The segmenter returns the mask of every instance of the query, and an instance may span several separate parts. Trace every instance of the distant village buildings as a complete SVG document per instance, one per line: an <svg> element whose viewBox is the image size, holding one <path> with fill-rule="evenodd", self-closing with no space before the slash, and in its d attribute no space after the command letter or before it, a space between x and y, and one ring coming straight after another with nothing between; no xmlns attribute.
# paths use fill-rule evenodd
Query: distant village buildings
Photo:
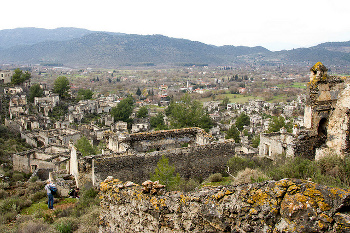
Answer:
<svg viewBox="0 0 350 233"><path fill-rule="evenodd" d="M9 70L0 70L0 84L6 84L11 82L11 77L12 79L13 72Z"/></svg>
<svg viewBox="0 0 350 233"><path fill-rule="evenodd" d="M318 159L331 151L342 154L348 153L350 149L348 142L350 125L349 108L350 91L343 79L327 75L327 70L321 63L317 63L311 70L311 75L307 95L298 95L297 99L284 103L272 103L258 99L252 99L245 103L229 103L224 107L221 101L207 101L203 105L216 125L208 133L198 128L191 128L171 130L152 131L150 126L149 119L135 119L131 126L124 122L115 122L109 111L119 103L117 96L100 97L90 100L82 100L75 104L68 107L68 113L60 119L54 120L49 117L53 110L60 102L59 96L44 89L45 97L35 97L33 105L38 110L34 115L28 108L27 98L22 87L4 88L4 93L9 99L9 118L5 120L5 124L10 128L20 132L22 138L36 149L23 153L18 153L13 156L15 169L28 172L43 170L51 172L62 170L74 176L81 184L86 183L98 184L112 168L119 171L128 171L133 175L140 177L148 175L162 155L167 155L190 177L194 174L206 173L206 167L211 167L208 171L228 160L232 156L241 155L249 157L260 156L274 159L282 154L288 157L308 155L313 159ZM101 154L82 157L73 145L83 136L93 143L104 142L106 146ZM236 123L236 118L243 113L250 117L250 123L244 126L240 133L241 143L236 143L233 139L225 140L226 131ZM279 132L265 133L273 120L266 115L272 116L276 113L291 121L294 125L292 133L283 128ZM169 101L168 93L171 86L160 85L156 103L139 100L138 106L145 106L149 104L166 105ZM81 124L88 115L99 115L99 120L86 124ZM260 135L260 144L258 148L252 148L252 135ZM294 114L303 110L304 116ZM191 90L188 82L184 90ZM200 161L200 165L195 167L196 161ZM133 170L135 166L143 172ZM154 111L150 115L154 116L158 112ZM242 93L248 91L241 88ZM145 161L151 165L144 165ZM194 173L188 172L192 169Z"/></svg>

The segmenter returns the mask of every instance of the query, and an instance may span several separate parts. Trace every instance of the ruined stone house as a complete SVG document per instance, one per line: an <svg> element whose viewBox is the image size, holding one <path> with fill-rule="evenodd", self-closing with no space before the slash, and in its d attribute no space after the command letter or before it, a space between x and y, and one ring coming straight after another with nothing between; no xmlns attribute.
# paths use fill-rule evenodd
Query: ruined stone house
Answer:
<svg viewBox="0 0 350 233"><path fill-rule="evenodd" d="M44 180L49 178L49 172L61 170L66 170L69 174L69 164L70 156L68 147L56 146L48 146L46 147L38 148L27 151L16 153L12 155L13 165L14 170L23 172L30 173L36 172L40 179Z"/></svg>
<svg viewBox="0 0 350 233"><path fill-rule="evenodd" d="M81 133L79 131L72 129L66 128L62 128L60 129L41 130L37 129L32 131L25 131L21 132L21 138L25 139L28 144L34 147L48 146L51 145L65 146L69 146L70 143L75 143L81 137Z"/></svg>
<svg viewBox="0 0 350 233"><path fill-rule="evenodd" d="M344 156L349 152L350 148L349 140L350 114L350 90L349 83L345 78L327 75L327 68L321 62L317 62L310 70L310 81L308 84L308 92L304 115L304 126L299 131L292 134L285 133L265 134L261 134L261 141L259 147L259 156L267 156L272 158L281 154L286 154L289 156L300 156L312 159L318 159L325 155L332 153Z"/></svg>
<svg viewBox="0 0 350 233"><path fill-rule="evenodd" d="M6 87L8 88L4 88L4 94L14 95L19 94L23 92L23 88L21 87Z"/></svg>
<svg viewBox="0 0 350 233"><path fill-rule="evenodd" d="M23 114L27 112L27 106L26 108L27 102L27 100L26 95L15 95L10 99L9 106L9 111L10 119L12 119L18 117Z"/></svg>
<svg viewBox="0 0 350 233"><path fill-rule="evenodd" d="M60 100L59 99L59 95L55 94L49 94L48 96L44 97L35 97L34 100L34 105L38 107L39 111L40 112L44 113L45 116L48 116L50 111L52 111L54 107L58 105Z"/></svg>
<svg viewBox="0 0 350 233"><path fill-rule="evenodd" d="M13 71L7 70L0 70L0 84L6 84L11 82L12 74L13 76Z"/></svg>

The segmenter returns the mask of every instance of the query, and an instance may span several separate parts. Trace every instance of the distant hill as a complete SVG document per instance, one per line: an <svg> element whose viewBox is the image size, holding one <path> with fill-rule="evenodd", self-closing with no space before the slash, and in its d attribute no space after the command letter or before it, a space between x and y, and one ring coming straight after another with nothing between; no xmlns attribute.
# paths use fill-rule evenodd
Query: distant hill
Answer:
<svg viewBox="0 0 350 233"><path fill-rule="evenodd" d="M31 45L46 41L60 41L69 40L74 38L78 38L88 34L93 33L90 31L85 29L73 28L61 28L53 29L31 28L18 28L12 29L0 30L0 48L4 49L20 45Z"/></svg>
<svg viewBox="0 0 350 233"><path fill-rule="evenodd" d="M350 42L342 42L324 43L314 47L272 52L263 47L227 46L215 46L189 40L172 38L160 35L139 35L103 32L95 32L84 29L72 28L45 29L31 28L18 28L20 29L0 30L0 63L58 63L66 66L83 67L87 66L96 67L136 66L165 65L222 65L245 64L311 64L321 60L326 64L331 65L335 64L344 65L350 64Z"/></svg>

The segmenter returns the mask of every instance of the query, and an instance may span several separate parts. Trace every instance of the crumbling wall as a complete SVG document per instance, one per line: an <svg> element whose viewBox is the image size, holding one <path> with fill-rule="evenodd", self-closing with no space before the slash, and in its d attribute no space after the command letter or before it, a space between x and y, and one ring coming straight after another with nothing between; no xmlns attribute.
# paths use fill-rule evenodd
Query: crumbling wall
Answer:
<svg viewBox="0 0 350 233"><path fill-rule="evenodd" d="M327 139L326 146L329 148L324 151L328 151L330 150L339 155L344 155L349 152L348 138L350 133L349 132L349 122L350 100L350 87L348 86L342 91L340 96L337 102L335 110L332 113L330 117L328 122L327 133ZM318 157L324 156L320 151Z"/></svg>
<svg viewBox="0 0 350 233"><path fill-rule="evenodd" d="M109 149L115 152L125 152L129 150L133 150L139 152L145 152L155 150L165 150L169 149L178 148L184 144L197 145L205 145L210 143L211 136L202 129L197 127L193 127L191 128L187 128L167 130L163 130L151 132L135 133L134 134L118 135L111 136L109 139Z"/></svg>
<svg viewBox="0 0 350 233"><path fill-rule="evenodd" d="M195 192L184 193L180 192L166 192L156 195L144 194L141 187L130 182L123 183L116 179L111 179L101 183L100 189L101 207L99 232L214 232L350 232L349 202L350 198L348 190L333 188L306 181L294 179L287 179L237 186L205 187Z"/></svg>
<svg viewBox="0 0 350 233"><path fill-rule="evenodd" d="M125 181L128 180L132 180L136 182L141 182L148 178L149 180L150 173L154 172L158 162L164 154L169 160L170 165L175 166L175 172L186 178L195 178L201 180L213 173L226 171L227 160L235 155L236 144L227 142L228 143L217 143L200 146L184 148L178 148L173 150L159 151L148 153L142 153L134 155L122 156L114 157L98 156L82 158L79 164L79 183L82 184L87 182L91 182L98 184L106 178L106 177L111 175ZM94 166L92 166L92 162L94 162Z"/></svg>

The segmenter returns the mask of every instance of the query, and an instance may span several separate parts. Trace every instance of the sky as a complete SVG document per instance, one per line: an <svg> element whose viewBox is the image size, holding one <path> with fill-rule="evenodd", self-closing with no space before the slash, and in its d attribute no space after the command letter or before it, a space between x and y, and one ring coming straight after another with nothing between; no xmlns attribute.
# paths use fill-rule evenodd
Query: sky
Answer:
<svg viewBox="0 0 350 233"><path fill-rule="evenodd" d="M217 0L213 1L183 0L102 0L95 1L81 0L10 0L1 2L0 30L24 27L33 27L51 29L62 27L72 27L83 28L96 31L104 31L146 35L151 34L159 34L171 37L191 40L219 46L225 45L244 46L262 46L273 51L313 46L323 42L350 41L350 23L349 16L350 0L295 0L291 1L275 0Z"/></svg>

